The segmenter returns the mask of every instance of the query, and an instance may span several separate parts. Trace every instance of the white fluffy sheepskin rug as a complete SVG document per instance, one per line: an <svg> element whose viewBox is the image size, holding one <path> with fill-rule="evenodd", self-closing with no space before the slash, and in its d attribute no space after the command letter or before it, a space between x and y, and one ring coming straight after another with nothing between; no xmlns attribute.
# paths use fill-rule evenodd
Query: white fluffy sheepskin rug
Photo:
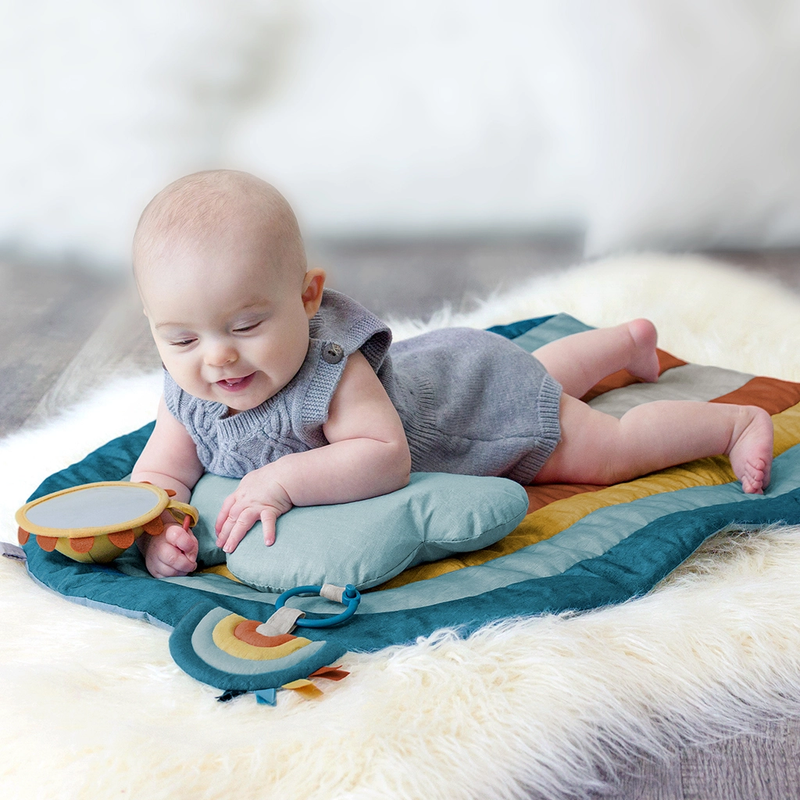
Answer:
<svg viewBox="0 0 800 800"><path fill-rule="evenodd" d="M166 631L139 622L75 605L32 583L21 565L0 558L0 724L3 754L0 783L5 798L251 798L430 798L503 798L580 796L599 788L635 754L667 755L675 746L745 729L755 718L796 712L800 706L800 529L779 529L716 537L645 598L581 615L508 620L463 639L450 630L406 646L344 658L348 680L324 685L325 697L312 702L281 692L277 708L257 705L252 695L224 704L215 701L218 692L189 678L170 659ZM583 266L519 287L513 296L497 296L467 317L440 315L427 326L456 323L480 326L563 310L599 326L646 314L659 325L662 346L683 358L798 381L800 298L773 284L702 259L641 255ZM45 476L152 417L159 388L155 375L118 382L42 428L0 442L3 539L15 540L14 511ZM395 326L401 337L426 326L407 322Z"/></svg>

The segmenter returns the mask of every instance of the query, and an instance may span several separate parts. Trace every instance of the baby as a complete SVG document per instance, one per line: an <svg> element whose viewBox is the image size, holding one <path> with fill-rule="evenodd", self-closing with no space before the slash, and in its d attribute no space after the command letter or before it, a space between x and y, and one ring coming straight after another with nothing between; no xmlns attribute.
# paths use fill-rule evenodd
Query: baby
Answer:
<svg viewBox="0 0 800 800"><path fill-rule="evenodd" d="M761 493L769 483L773 441L772 419L758 407L663 400L635 407L618 420L577 400L608 374L624 369L643 381L657 381L656 328L645 319L568 336L541 347L532 356L502 336L465 328L436 331L393 344L387 326L354 301L324 287L325 272L308 268L297 221L287 202L273 187L243 172L213 171L188 176L163 189L144 210L134 237L133 264L139 292L166 374L155 427L131 477L171 489L185 502L204 471L241 478L238 488L225 501L216 520L217 545L230 554L252 526L261 520L266 546L274 543L277 518L295 506L349 502L391 492L406 485L412 470L507 476L523 484L556 482L611 484L701 457L726 454L746 493ZM195 570L198 545L193 535L166 516L164 534L139 538L149 572L156 577L181 576Z"/></svg>

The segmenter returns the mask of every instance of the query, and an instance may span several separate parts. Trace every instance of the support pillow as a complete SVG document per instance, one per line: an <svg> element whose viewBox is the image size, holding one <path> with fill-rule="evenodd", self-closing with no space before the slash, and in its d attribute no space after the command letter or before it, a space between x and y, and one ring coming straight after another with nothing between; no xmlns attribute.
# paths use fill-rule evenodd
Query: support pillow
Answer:
<svg viewBox="0 0 800 800"><path fill-rule="evenodd" d="M295 507L278 519L275 544L266 547L260 521L250 530L234 552L228 555L215 545L214 523L225 498L235 490L239 480L206 474L197 483L190 502L200 511L200 521L194 530L199 542L198 568L226 563L231 573L242 582L261 591L279 592L302 585L332 583L342 586L350 583L359 589L368 589L387 581L409 567L462 552L480 550L507 536L523 519L529 510L526 489L509 479L432 473L413 473L407 487L385 495L356 502L324 506Z"/></svg>

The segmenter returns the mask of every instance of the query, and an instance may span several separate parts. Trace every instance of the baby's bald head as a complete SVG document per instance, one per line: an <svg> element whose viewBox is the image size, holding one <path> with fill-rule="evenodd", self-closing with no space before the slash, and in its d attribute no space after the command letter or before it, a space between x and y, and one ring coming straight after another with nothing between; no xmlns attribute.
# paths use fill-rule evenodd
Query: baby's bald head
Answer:
<svg viewBox="0 0 800 800"><path fill-rule="evenodd" d="M221 247L226 242L239 246L245 243L257 259L281 275L301 282L307 270L307 263L301 235L295 215L285 198L271 185L247 173L228 170L217 170L192 174L173 182L155 196L142 213L134 236L133 247L134 273L141 291L144 279L154 275L178 253L206 247Z"/></svg>

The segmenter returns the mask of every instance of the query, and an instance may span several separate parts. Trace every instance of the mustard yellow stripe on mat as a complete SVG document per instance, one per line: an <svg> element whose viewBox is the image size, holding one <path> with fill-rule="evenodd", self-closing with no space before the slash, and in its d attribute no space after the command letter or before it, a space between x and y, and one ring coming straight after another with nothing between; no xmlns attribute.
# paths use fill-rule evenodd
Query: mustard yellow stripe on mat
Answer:
<svg viewBox="0 0 800 800"><path fill-rule="evenodd" d="M224 563L204 568L193 573L197 575L202 574L217 574L229 579L230 580L241 583L241 581L234 575L230 571Z"/></svg>
<svg viewBox="0 0 800 800"><path fill-rule="evenodd" d="M659 494L697 486L722 485L736 480L727 457L720 456L698 460L686 465L671 468L625 483L555 501L529 514L512 533L490 547L477 551L412 567L378 588L383 589L394 588L441 575L469 566L478 566L554 536L589 514L601 508ZM790 408L772 417L775 428L774 456L779 455L800 442L800 402Z"/></svg>

